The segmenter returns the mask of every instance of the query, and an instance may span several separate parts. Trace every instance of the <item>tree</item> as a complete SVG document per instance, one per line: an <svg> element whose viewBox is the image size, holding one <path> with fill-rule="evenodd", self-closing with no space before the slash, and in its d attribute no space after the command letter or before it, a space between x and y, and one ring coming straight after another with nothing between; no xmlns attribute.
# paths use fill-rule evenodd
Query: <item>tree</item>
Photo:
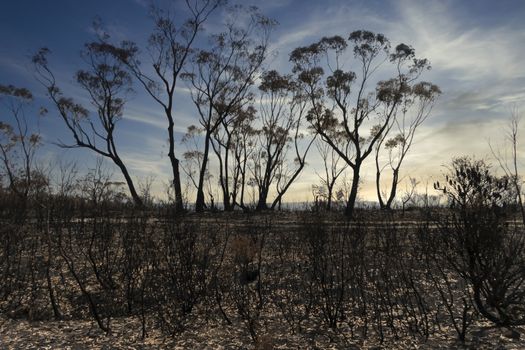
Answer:
<svg viewBox="0 0 525 350"><path fill-rule="evenodd" d="M247 13L248 17L246 26L240 28L236 22L242 22L235 16L243 13L244 7L234 7L232 16L227 23L225 32L212 36L212 46L210 50L198 50L193 57L191 69L181 76L187 81L191 89L192 99L198 111L200 124L204 129L204 145L202 166L200 170L195 209L199 213L205 208L204 187L204 179L207 167L212 136L225 120L250 101L251 97L250 89L267 54L269 34L275 22L260 14L256 8L249 8ZM225 201L229 201L229 190Z"/></svg>
<svg viewBox="0 0 525 350"><path fill-rule="evenodd" d="M31 92L24 88L18 88L11 85L5 86L0 84L0 99L7 111L6 121L0 121L0 155L1 167L0 178L7 178L7 188L21 200L24 208L33 184L33 176L35 175L34 162L34 158L41 141L39 133L31 131L26 118L25 110L33 102L33 96ZM12 123L7 123L8 118L12 119Z"/></svg>
<svg viewBox="0 0 525 350"><path fill-rule="evenodd" d="M196 126L192 125L187 128L187 131L180 142L186 145L187 151L183 155L186 164L182 166L183 171L184 171L192 184L197 190L198 184L197 185L198 177L198 172L201 167L202 161L202 152L199 151L199 145L198 141L203 130Z"/></svg>
<svg viewBox="0 0 525 350"><path fill-rule="evenodd" d="M281 203L282 198L290 186L304 168L306 156L314 140L315 136L306 144L305 148L301 149L299 143L303 136L301 132L302 121L305 115L306 101L297 84L291 76L281 75L276 71L272 70L264 73L259 87L260 93L260 117L261 127L257 132L259 145L262 152L255 152L252 157L252 174L258 188L258 197L257 210L268 209L267 200L272 185L274 184L277 193L271 205L272 210ZM288 149L294 147L294 166L290 169L287 164Z"/></svg>
<svg viewBox="0 0 525 350"><path fill-rule="evenodd" d="M110 202L114 201L120 197L121 197L121 187L124 183L112 181L113 174L107 169L104 167L103 158L98 157L94 166L94 168L90 169L84 176L79 179L78 184L81 196L88 200L92 204L92 208L99 209L107 207Z"/></svg>
<svg viewBox="0 0 525 350"><path fill-rule="evenodd" d="M79 70L76 74L77 83L88 93L91 103L95 109L96 116L83 106L72 99L65 97L57 85L55 77L48 65L47 55L51 52L46 48L41 49L33 57L37 75L39 81L47 90L48 95L58 111L61 118L73 137L75 144L65 144L59 140L59 146L66 148L86 148L101 156L108 158L118 167L124 177L134 203L140 207L144 205L136 190L134 183L124 162L118 153L115 140L115 127L123 117L126 94L131 90L131 78L129 74L124 68L122 63L108 52L102 37L100 41L86 43L81 55L87 65L87 70Z"/></svg>
<svg viewBox="0 0 525 350"><path fill-rule="evenodd" d="M185 0L186 7L190 14L189 18L181 25L177 25L177 21L171 12L152 6L151 11L154 22L154 29L149 39L147 50L151 59L151 66L154 70L151 74L143 67L139 57L140 51L137 45L130 41L123 41L120 46L114 46L107 43L106 49L126 65L130 71L156 103L160 105L163 110L167 120L168 143L169 147L168 154L171 165L173 177L172 182L175 194L175 208L177 212L184 211L180 171L180 162L175 153L175 136L174 132L175 122L174 114L175 106L175 91L180 76L193 50L197 35L212 13L224 4L226 0L199 0L193 1Z"/></svg>
<svg viewBox="0 0 525 350"><path fill-rule="evenodd" d="M322 188L321 193L325 195L326 199L326 210L331 211L332 203L334 196L334 190L338 177L347 169L348 165L347 163L340 165L341 158L337 152L327 143L321 140L316 141L316 146L322 158L324 167L324 174L317 174L321 181Z"/></svg>
<svg viewBox="0 0 525 350"><path fill-rule="evenodd" d="M387 130L401 101L402 92L406 87L406 75L398 68L393 78L377 82L375 92L366 90L373 76L384 62L390 62L395 68L403 67L405 62L412 62L407 66L408 71L419 70L427 65L427 60L413 58L411 50L407 50L408 46L400 43L391 54L389 41L384 35L360 30L351 33L347 40L339 36L325 37L319 41L308 46L296 48L289 56L294 65L294 71L310 101L311 107L308 114L308 119L311 128L318 132L322 139L330 145L348 165L352 170L353 175L351 188L345 212L347 216L352 217L359 187L361 166L373 150L376 143ZM358 66L359 73L343 70L344 55L348 47L348 42L353 44L353 55ZM367 137L363 136L363 130L370 123L375 124ZM334 138L342 136L345 141L341 144L336 143ZM351 99L353 84L357 84L355 97ZM324 69L320 61L327 62Z"/></svg>
<svg viewBox="0 0 525 350"><path fill-rule="evenodd" d="M499 151L495 151L491 144L489 142L489 146L493 155L496 159L500 167L504 172L506 177L510 179L514 192L515 199L518 205L522 217L522 221L525 225L525 209L522 196L522 182L523 182L518 170L518 158L517 154L518 146L518 135L520 119L519 112L518 110L513 110L509 125L509 129L507 135L507 141L510 145L511 150L510 161L510 165L508 158Z"/></svg>
<svg viewBox="0 0 525 350"><path fill-rule="evenodd" d="M257 131L252 125L256 118L255 109L251 108L247 108L245 113L235 118L235 122L232 128L232 152L234 156L234 184L237 184L241 188L234 187L234 191L233 198L236 204L244 210L247 210L244 201L246 190L248 170L248 164L253 154L257 151L256 137ZM239 198L237 199L237 193Z"/></svg>
<svg viewBox="0 0 525 350"><path fill-rule="evenodd" d="M188 179L191 184L197 191L200 171L202 167L203 157L203 152L199 150L201 149L202 134L205 130L194 125L190 125L187 129L187 133L183 136L182 141L186 146L187 150L183 155L184 161L182 164L182 168ZM212 187L211 180L214 176L207 170L204 177L204 185L208 190L209 195L212 196Z"/></svg>
<svg viewBox="0 0 525 350"><path fill-rule="evenodd" d="M413 76L404 76L406 87L401 92L402 95L400 104L392 119L390 124L377 142L375 148L376 182L376 189L379 203L381 209L391 209L392 205L397 193L397 187L400 181L399 174L402 163L413 143L414 137L417 129L429 116L436 98L441 92L439 88L435 85L427 82L420 82L410 87L411 82L415 80L419 75L424 66L420 66L416 71L412 72ZM389 167L392 172L389 194L384 199L381 189L381 176L386 167ZM380 165L380 155L382 150L386 150L388 154L388 159L385 165ZM411 52L410 56L414 56L413 51L410 47ZM395 132L394 136L390 135Z"/></svg>
<svg viewBox="0 0 525 350"><path fill-rule="evenodd" d="M216 129L211 140L211 144L219 162L219 182L223 195L223 204L225 212L233 210L235 205L245 209L244 202L244 190L246 182L247 163L254 150L254 137L257 131L250 125L255 121L256 115L256 110L251 106L239 109L230 114L230 117L223 120L220 127Z"/></svg>
<svg viewBox="0 0 525 350"><path fill-rule="evenodd" d="M401 199L402 209L402 213L404 214L408 203L412 202L412 206L415 202L415 198L416 200L417 194L416 189L420 182L415 178L409 176L409 180L407 185L406 186L405 192Z"/></svg>

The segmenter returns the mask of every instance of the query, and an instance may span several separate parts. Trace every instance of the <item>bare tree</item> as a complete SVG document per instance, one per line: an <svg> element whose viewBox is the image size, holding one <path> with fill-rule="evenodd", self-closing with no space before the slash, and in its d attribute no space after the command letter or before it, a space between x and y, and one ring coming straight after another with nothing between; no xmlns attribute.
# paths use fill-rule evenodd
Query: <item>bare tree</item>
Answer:
<svg viewBox="0 0 525 350"><path fill-rule="evenodd" d="M326 204L326 210L331 211L332 203L334 196L334 190L337 180L342 173L348 168L348 164L340 164L341 158L339 154L327 143L319 139L316 142L316 147L320 154L323 161L324 171L322 174L316 173L320 179L322 188L325 188Z"/></svg>
<svg viewBox="0 0 525 350"><path fill-rule="evenodd" d="M235 118L235 122L232 128L232 152L234 156L233 176L234 190L232 197L235 203L240 207L245 210L247 209L244 202L246 190L248 170L248 163L252 156L257 150L256 137L256 129L252 125L255 119L255 109L251 108L247 108L243 114Z"/></svg>
<svg viewBox="0 0 525 350"><path fill-rule="evenodd" d="M402 206L402 210L403 214L404 214L407 204L411 202L413 203L415 202L415 198L417 195L416 189L420 182L415 178L409 176L409 180L407 185L406 186L405 192L401 198Z"/></svg>
<svg viewBox="0 0 525 350"><path fill-rule="evenodd" d="M509 142L511 150L510 159L510 164L507 156L502 154L501 151L496 151L489 141L489 146L494 157L505 174L505 175L510 181L515 193L517 203L519 207L523 222L525 225L525 211L522 194L522 180L518 170L518 158L517 154L518 146L518 135L520 119L519 111L515 108L512 112L511 118L509 124L509 129L507 133L507 142Z"/></svg>
<svg viewBox="0 0 525 350"><path fill-rule="evenodd" d="M104 166L103 157L98 157L93 168L90 168L88 172L84 176L79 179L78 184L81 196L87 199L93 206L93 208L102 207L119 197L119 195L122 191L121 186L125 184L121 182L116 182L112 180L113 175L111 171Z"/></svg>
<svg viewBox="0 0 525 350"><path fill-rule="evenodd" d="M183 153L184 162L182 168L184 172L190 181L197 190L198 187L198 179L199 169L201 168L202 164L203 153L199 149L199 140L204 129L198 127L194 125L192 125L187 128L187 131L183 137L181 142L186 145L187 150Z"/></svg>
<svg viewBox="0 0 525 350"><path fill-rule="evenodd" d="M181 77L186 79L191 88L193 100L199 114L201 126L205 129L203 159L202 166L200 171L195 208L197 212L203 211L205 206L204 189L204 182L208 161L212 136L228 117L251 100L250 89L263 62L267 55L269 34L275 23L259 13L257 9L251 7L246 14L241 7L235 7L232 16L226 25L226 31L213 36L211 49L198 51L193 57L193 64L191 69ZM248 15L247 24L241 28L236 21L241 22L236 16L244 14Z"/></svg>
<svg viewBox="0 0 525 350"><path fill-rule="evenodd" d="M46 89L51 100L56 107L62 119L74 138L74 144L65 144L59 140L59 146L66 148L86 148L101 156L108 158L118 167L124 177L132 198L136 205L143 206L143 202L137 192L134 183L124 162L118 153L115 140L115 130L117 123L121 120L123 115L126 95L131 89L131 78L124 68L122 62L107 52L103 36L100 41L87 43L82 52L82 56L88 66L87 70L79 70L76 75L77 82L89 95L90 101L95 109L96 117L87 109L70 98L65 97L57 85L55 77L48 65L47 55L50 51L46 48L41 49L32 57L36 68L37 78Z"/></svg>

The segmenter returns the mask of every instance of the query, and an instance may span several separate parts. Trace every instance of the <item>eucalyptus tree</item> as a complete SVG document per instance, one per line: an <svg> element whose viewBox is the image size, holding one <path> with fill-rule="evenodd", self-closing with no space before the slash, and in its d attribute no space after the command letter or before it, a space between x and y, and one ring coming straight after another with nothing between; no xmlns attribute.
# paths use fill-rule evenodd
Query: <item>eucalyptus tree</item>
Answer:
<svg viewBox="0 0 525 350"><path fill-rule="evenodd" d="M2 185L1 180L4 177L7 181L7 188L19 198L24 206L29 194L32 186L34 171L34 158L37 150L41 142L41 138L38 132L32 130L28 122L26 115L26 111L31 105L33 101L33 95L27 88L20 88L10 85L0 85L0 103L4 107L5 121L0 121L0 185Z"/></svg>
<svg viewBox="0 0 525 350"><path fill-rule="evenodd" d="M276 196L271 204L271 210L280 204L285 193L300 174L306 163L306 157L316 137L315 133L304 145L300 144L304 136L301 129L305 115L307 100L291 76L281 75L276 71L272 70L264 73L259 88L261 93L260 100L259 120L262 126L258 132L258 141L261 151L254 153L252 157L253 163L252 174L258 188L258 195L257 210L268 209L267 201L271 188L275 183ZM294 167L289 167L287 163L288 151L293 147L294 157Z"/></svg>
<svg viewBox="0 0 525 350"><path fill-rule="evenodd" d="M411 78L405 77L407 86L401 92L402 95L398 110L387 129L376 143L375 152L376 178L376 189L380 208L385 209L391 209L392 205L397 193L397 187L400 181L399 174L401 166L412 145L416 131L419 127L429 116L436 98L441 92L437 86L431 83L425 82L419 82L411 86L410 83L415 79L417 75ZM384 195L381 190L381 177L387 167L391 172L390 188L388 195ZM387 151L387 160L385 164L381 164L380 155L382 151Z"/></svg>
<svg viewBox="0 0 525 350"><path fill-rule="evenodd" d="M244 202L247 168L247 164L254 150L256 130L252 126L256 118L256 110L251 106L236 110L223 120L220 127L216 129L211 140L211 144L219 163L219 184L221 188L223 196L223 206L225 211L232 211L236 205L243 209L246 209Z"/></svg>
<svg viewBox="0 0 525 350"><path fill-rule="evenodd" d="M203 154L200 150L199 143L203 129L198 127L194 125L188 127L181 141L186 146L187 150L183 154L184 162L182 168L189 180L196 190L198 187L198 174L201 167L202 162Z"/></svg>
<svg viewBox="0 0 525 350"><path fill-rule="evenodd" d="M322 185L320 192L325 194L326 200L326 210L330 211L332 207L332 203L334 196L334 191L337 180L343 173L348 168L348 164L346 163L341 164L341 157L329 144L319 139L315 143L317 149L323 161L323 171L321 174L317 173ZM340 142L343 140L333 140L336 142Z"/></svg>
<svg viewBox="0 0 525 350"><path fill-rule="evenodd" d="M232 151L234 158L233 174L234 184L237 184L237 187L234 186L233 198L236 205L245 210L247 209L245 202L246 187L249 173L248 163L254 153L257 152L257 145L256 140L257 132L253 125L256 118L255 109L248 107L242 114L235 119L235 124L233 125L232 140Z"/></svg>
<svg viewBox="0 0 525 350"><path fill-rule="evenodd" d="M50 51L46 48L41 49L33 57L38 80L47 90L47 94L56 108L62 120L74 139L74 144L66 144L59 140L59 146L66 148L83 148L88 149L103 157L108 158L119 168L125 180L134 203L139 206L143 206L143 202L137 192L134 183L124 162L118 152L115 139L115 128L122 118L127 95L131 90L131 77L121 62L107 51L103 38L100 40L86 44L81 54L88 68L79 70L76 74L76 81L87 94L95 111L92 112L69 97L65 97L58 85L55 76L49 66L47 56Z"/></svg>
<svg viewBox="0 0 525 350"><path fill-rule="evenodd" d="M361 168L365 160L373 151L375 145L387 130L401 101L401 91L406 88L405 72L396 68L404 66L403 62L410 61L409 70L420 69L428 64L426 59L415 59L404 48L408 45L400 44L392 53L389 40L383 35L360 30L351 33L346 41L342 36L325 37L309 46L296 48L290 55L290 59L294 65L293 69L310 101L310 109L308 113L308 120L312 129L319 133L322 139L330 145L352 170L353 176L345 213L351 218L354 209L361 177ZM389 79L378 81L373 80L379 70L385 63L389 63L393 77ZM356 71L345 70L345 65L351 59L346 55L350 42ZM345 142L337 143L334 138L342 136ZM374 89L370 89L370 85L374 85Z"/></svg>
<svg viewBox="0 0 525 350"><path fill-rule="evenodd" d="M199 32L212 13L225 4L225 0L185 0L186 9L191 13L188 18L179 25L178 21L172 12L153 6L151 12L154 23L154 28L149 40L146 50L150 59L149 64L143 65L140 59L141 53L136 43L129 41L125 41L119 46L107 45L107 49L123 62L132 74L140 83L149 96L162 108L167 121L168 145L168 157L170 161L173 178L172 182L175 195L175 209L179 211L183 210L183 199L181 185L180 162L175 153L175 123L176 89L179 78L193 50Z"/></svg>
<svg viewBox="0 0 525 350"><path fill-rule="evenodd" d="M193 55L191 67L181 77L187 81L191 91L191 95L199 116L199 121L204 131L204 145L202 165L200 170L195 208L197 212L203 211L205 207L204 186L205 175L207 170L212 136L226 119L249 103L252 97L250 90L268 53L268 43L270 32L275 22L260 14L256 8L250 8L246 11L241 7L235 7L226 25L226 31L212 36L210 48L199 50ZM246 16L242 20L238 20L240 15Z"/></svg>

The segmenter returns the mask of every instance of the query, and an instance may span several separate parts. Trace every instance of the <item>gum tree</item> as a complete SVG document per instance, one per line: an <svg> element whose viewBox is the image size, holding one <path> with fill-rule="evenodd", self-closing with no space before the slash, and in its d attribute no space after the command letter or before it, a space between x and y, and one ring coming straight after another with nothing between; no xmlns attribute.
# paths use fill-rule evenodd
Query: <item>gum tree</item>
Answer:
<svg viewBox="0 0 525 350"><path fill-rule="evenodd" d="M225 0L199 0L193 1L185 0L186 8L190 14L186 20L179 25L178 21L173 14L158 7L152 7L151 14L154 21L154 27L153 32L150 36L146 50L150 59L148 64L142 64L140 59L141 53L138 46L134 42L126 41L119 46L114 46L107 43L106 49L123 62L131 73L140 83L149 96L160 106L163 111L167 121L168 147L168 157L170 161L173 178L172 183L175 196L175 208L177 212L183 211L183 198L181 186L180 162L175 153L175 136L176 88L181 74L189 58L194 50L195 43L199 33L212 13L225 4Z"/></svg>
<svg viewBox="0 0 525 350"><path fill-rule="evenodd" d="M317 173L322 186L317 188L320 195L326 199L326 210L330 211L332 207L332 203L334 198L334 191L337 180L347 168L348 164L345 163L341 164L341 158L337 152L327 143L319 139L316 142L316 147L323 161L323 171L321 174Z"/></svg>
<svg viewBox="0 0 525 350"><path fill-rule="evenodd" d="M375 151L376 181L376 189L379 203L381 209L391 209L393 201L396 197L398 184L401 181L399 177L400 169L412 145L417 130L421 125L429 116L436 98L441 92L437 86L431 83L425 82L420 82L410 86L412 78L405 77L407 86L402 91L401 101L397 111L391 123L376 144ZM382 193L381 188L381 177L387 168L391 171L390 189L387 195ZM382 151L386 151L387 155L387 160L385 164L381 164L380 157Z"/></svg>
<svg viewBox="0 0 525 350"><path fill-rule="evenodd" d="M54 75L48 64L47 55L50 51L46 48L40 49L33 59L36 68L37 78L47 90L48 95L74 140L74 144L67 144L59 141L59 146L66 148L83 148L88 149L101 156L110 159L120 170L125 180L134 203L138 206L143 206L142 200L137 192L133 181L126 166L117 149L115 138L115 130L123 116L126 96L131 89L131 78L128 72L124 69L123 64L107 52L104 41L97 41L86 44L82 53L82 57L86 63L87 68L80 70L76 73L76 81L88 95L95 112L91 112L71 98L65 97L58 85Z"/></svg>
<svg viewBox="0 0 525 350"><path fill-rule="evenodd" d="M204 131L204 146L202 162L199 177L195 210L201 213L205 208L204 185L208 164L211 142L213 136L227 118L246 105L252 98L250 90L268 53L268 43L270 32L275 22L260 14L256 8L250 8L246 11L241 7L235 7L226 25L226 31L212 36L211 49L199 50L193 55L191 67L182 76L188 83L191 90L191 95L199 116L199 121ZM244 15L245 21L241 20L240 15Z"/></svg>
<svg viewBox="0 0 525 350"><path fill-rule="evenodd" d="M410 62L408 69L420 69L427 64L427 60L420 60L413 57L404 49L408 45L400 44L392 52L389 40L383 35L360 30L351 33L347 40L340 36L326 37L308 46L298 48L292 51L290 58L302 87L311 102L308 116L309 126L320 135L322 140L328 143L346 163L351 168L353 176L345 212L348 217L352 216L357 197L361 174L361 167L366 159L373 151L376 144L386 132L393 119L401 101L402 92L406 87L405 72L394 68L403 66L402 62ZM392 78L374 82L375 73L387 62L394 73ZM347 54L350 44L354 59L355 71L345 69L345 65L350 59ZM340 143L336 142L336 137L342 137L344 142Z"/></svg>
<svg viewBox="0 0 525 350"><path fill-rule="evenodd" d="M211 140L211 144L219 164L219 182L223 195L223 204L225 212L233 210L235 205L245 209L244 201L247 167L247 163L254 150L256 130L252 126L256 117L256 110L251 106L237 110L228 118L224 119L219 128L215 132Z"/></svg>
<svg viewBox="0 0 525 350"><path fill-rule="evenodd" d="M277 193L271 204L271 209L275 209L281 202L284 195L303 169L306 163L306 157L312 144L315 139L315 135L308 141L304 148L299 145L304 136L301 131L302 124L305 114L306 100L298 86L291 76L281 75L276 71L272 70L264 73L259 88L260 92L259 115L261 126L257 133L260 152L255 152L252 157L253 164L252 169L252 174L258 188L258 197L257 210L268 209L267 201L270 190L274 184ZM293 148L294 160L294 167L289 167L287 162L289 148Z"/></svg>
<svg viewBox="0 0 525 350"><path fill-rule="evenodd" d="M31 92L24 88L20 88L10 85L0 85L0 102L5 108L4 112L7 113L5 121L0 121L0 175L7 180L7 188L19 198L24 206L29 196L33 180L34 170L34 158L41 141L41 137L37 132L33 132L27 122L25 111L30 106L33 101L33 96ZM7 122L9 118L13 121L11 123Z"/></svg>

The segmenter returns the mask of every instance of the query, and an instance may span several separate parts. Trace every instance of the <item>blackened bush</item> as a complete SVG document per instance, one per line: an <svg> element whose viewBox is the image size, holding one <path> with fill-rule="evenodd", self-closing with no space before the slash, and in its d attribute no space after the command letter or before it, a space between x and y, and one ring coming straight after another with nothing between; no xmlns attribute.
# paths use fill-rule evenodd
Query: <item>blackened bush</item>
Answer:
<svg viewBox="0 0 525 350"><path fill-rule="evenodd" d="M217 245L218 229L187 221L181 218L168 218L164 224L162 235L156 246L156 256L153 263L155 267L152 272L152 278L150 290L153 294L157 317L161 326L167 333L174 334L184 330L188 318L197 306L204 301L211 284L212 277L211 268L220 254L220 244Z"/></svg>
<svg viewBox="0 0 525 350"><path fill-rule="evenodd" d="M509 182L504 178L499 178L490 173L490 167L482 161L465 158L458 158L453 161L450 173L446 175L446 185L435 184L435 188L446 194L453 210L448 217L440 220L438 226L442 242L445 261L463 278L469 283L472 291L472 298L478 311L488 320L499 326L525 325L525 244L523 234L517 227L507 225L504 209L509 188Z"/></svg>
<svg viewBox="0 0 525 350"><path fill-rule="evenodd" d="M299 238L303 240L305 245L305 254L308 271L307 277L311 282L311 294L312 302L320 311L325 323L331 328L337 328L339 323L351 319L356 316L355 311L360 308L366 308L366 302L359 288L364 286L363 275L363 265L365 254L364 246L366 233L360 225L352 226L347 222L341 227L332 225L326 222L319 216L312 216L304 221L303 232L304 236Z"/></svg>

